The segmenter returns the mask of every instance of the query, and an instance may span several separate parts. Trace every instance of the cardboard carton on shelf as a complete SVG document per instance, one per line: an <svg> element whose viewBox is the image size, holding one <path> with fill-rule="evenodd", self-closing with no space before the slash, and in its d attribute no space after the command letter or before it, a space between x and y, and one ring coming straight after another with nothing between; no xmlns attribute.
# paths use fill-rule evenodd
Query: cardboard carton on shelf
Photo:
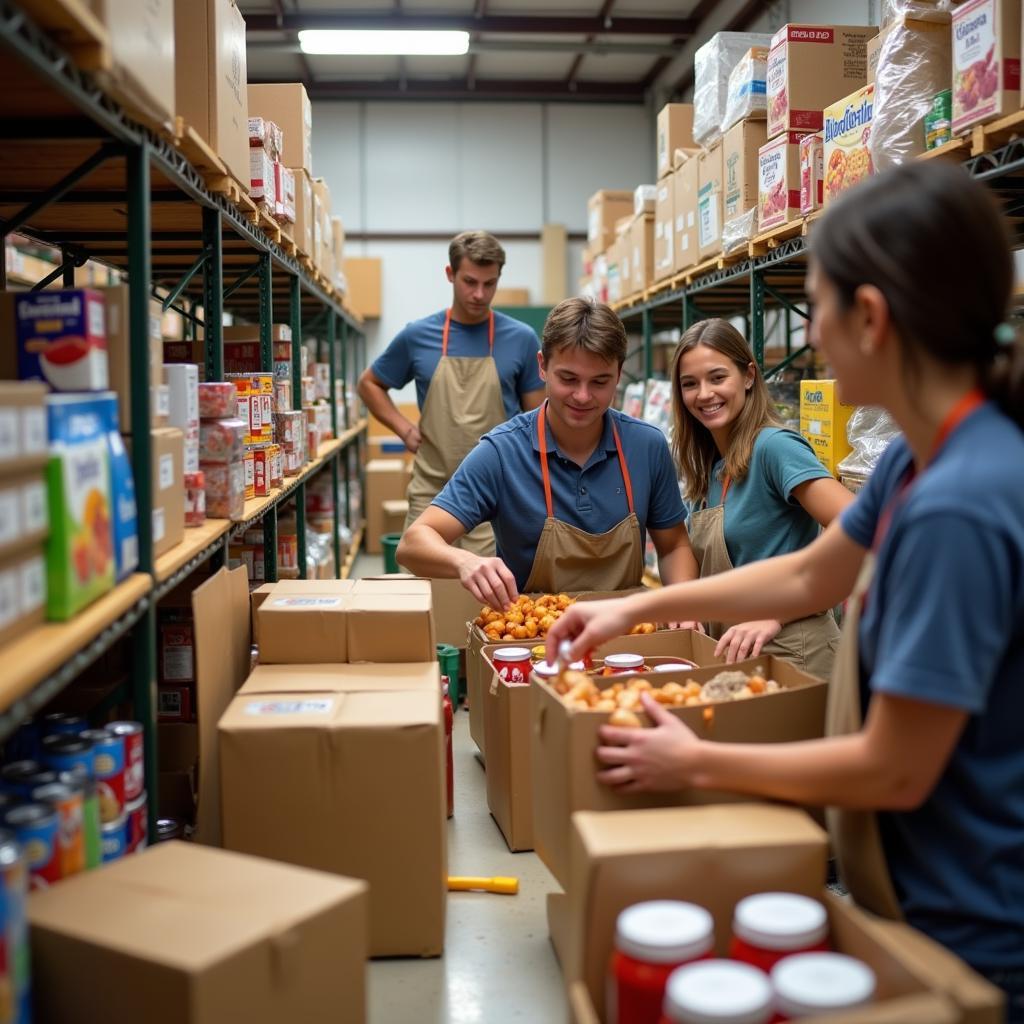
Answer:
<svg viewBox="0 0 1024 1024"><path fill-rule="evenodd" d="M6 558L42 541L46 538L49 528L47 487L44 472L40 469L0 479L0 558Z"/></svg>
<svg viewBox="0 0 1024 1024"><path fill-rule="evenodd" d="M277 124L282 131L283 145L280 162L293 170L304 169L308 174L312 174L311 153L311 127L312 117L311 104L304 85L300 82L262 84L250 83L247 88L247 103L250 116L260 116Z"/></svg>
<svg viewBox="0 0 1024 1024"><path fill-rule="evenodd" d="M672 178L670 174L658 181L655 206L654 245L654 280L661 280L672 275L673 262L674 192L672 186Z"/></svg>
<svg viewBox="0 0 1024 1024"><path fill-rule="evenodd" d="M593 194L588 200L588 247L594 252L605 252L615 239L615 222L623 217L633 216L634 199L632 190L623 190L601 189Z"/></svg>
<svg viewBox="0 0 1024 1024"><path fill-rule="evenodd" d="M656 270L655 263L655 219L646 215L641 215L634 218L631 223L628 236L623 240L627 242L629 253L630 286L628 290L630 294L642 291L654 282ZM671 231L671 219L665 223L666 233Z"/></svg>
<svg viewBox="0 0 1024 1024"><path fill-rule="evenodd" d="M30 544L21 544L20 549L4 556L0 561L0 644L4 644L22 635L43 622L46 616L47 594L47 566L43 546L38 541Z"/></svg>
<svg viewBox="0 0 1024 1024"><path fill-rule="evenodd" d="M723 219L723 160L722 143L719 139L710 149L703 151L698 158L698 235L699 255L701 260L714 256L721 250L721 236Z"/></svg>
<svg viewBox="0 0 1024 1024"><path fill-rule="evenodd" d="M390 458L372 459L365 467L365 500L366 520L364 536L364 549L371 554L378 554L382 552L381 537L383 533L383 502L391 500L405 500L409 477L407 466L402 459Z"/></svg>
<svg viewBox="0 0 1024 1024"><path fill-rule="evenodd" d="M166 842L97 870L64 880L60 886L33 894L28 910L32 945L33 1000L38 1018L55 1022L102 1021L119 1024L144 1020L157 1024L203 1024L233 1019L262 1024L285 1020L358 1024L364 1021L368 899L365 882L188 843Z"/></svg>
<svg viewBox="0 0 1024 1024"><path fill-rule="evenodd" d="M568 822L574 811L589 810L602 811L736 801L736 794L707 790L683 790L668 793L620 794L597 781L594 751L599 744L597 732L608 716L595 711L569 708L547 681L535 679L530 689L534 832L534 847L560 884L568 885L570 828ZM737 663L729 668L759 674L779 682L781 690L747 700L717 702L697 707L668 707L669 712L684 721L699 737L722 742L784 742L820 738L824 733L826 682L799 670L783 658L762 657ZM723 670L721 664L686 671L658 673L658 685L673 681L683 684L692 679L703 684ZM612 677L595 679L601 690L612 684Z"/></svg>
<svg viewBox="0 0 1024 1024"><path fill-rule="evenodd" d="M673 246L673 273L679 273L695 265L699 259L699 241L697 220L699 180L699 159L694 155L678 164L672 174L673 209L674 217Z"/></svg>
<svg viewBox="0 0 1024 1024"><path fill-rule="evenodd" d="M657 115L656 129L657 137L657 174L659 179L672 171L675 149L693 149L696 144L693 137L694 109L692 104L671 103L665 105Z"/></svg>
<svg viewBox="0 0 1024 1024"><path fill-rule="evenodd" d="M356 315L364 319L380 318L382 305L382 259L374 257L357 258L347 255L343 261L343 268L347 283L346 298Z"/></svg>

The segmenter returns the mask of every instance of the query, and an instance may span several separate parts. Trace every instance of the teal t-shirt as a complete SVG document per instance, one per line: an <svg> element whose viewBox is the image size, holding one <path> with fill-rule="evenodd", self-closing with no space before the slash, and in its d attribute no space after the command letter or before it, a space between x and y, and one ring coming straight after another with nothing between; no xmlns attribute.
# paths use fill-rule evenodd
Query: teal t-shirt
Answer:
<svg viewBox="0 0 1024 1024"><path fill-rule="evenodd" d="M820 527L791 494L796 487L811 480L830 476L805 439L793 431L767 426L761 430L755 441L748 473L742 481L733 481L728 491L724 516L724 528L726 545L734 567L792 552L804 547L817 537ZM722 484L719 476L724 462L720 458L713 468L707 503L710 508L721 503Z"/></svg>

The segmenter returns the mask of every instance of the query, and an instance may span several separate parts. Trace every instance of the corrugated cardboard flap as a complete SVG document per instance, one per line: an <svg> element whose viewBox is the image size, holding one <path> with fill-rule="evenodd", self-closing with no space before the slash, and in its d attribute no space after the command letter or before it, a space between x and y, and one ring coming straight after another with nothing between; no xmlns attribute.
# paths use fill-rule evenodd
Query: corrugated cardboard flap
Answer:
<svg viewBox="0 0 1024 1024"><path fill-rule="evenodd" d="M390 664L361 664L257 665L240 689L239 694L288 694L302 692L313 693L353 692L367 690L387 690L394 691L421 690L435 694L440 692L440 673L437 661Z"/></svg>

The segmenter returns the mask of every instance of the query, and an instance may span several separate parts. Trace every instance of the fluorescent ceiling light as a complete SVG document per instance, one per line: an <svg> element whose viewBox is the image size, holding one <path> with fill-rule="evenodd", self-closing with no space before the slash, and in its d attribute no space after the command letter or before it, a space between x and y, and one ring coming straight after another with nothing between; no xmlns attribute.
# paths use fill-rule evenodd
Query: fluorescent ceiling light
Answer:
<svg viewBox="0 0 1024 1024"><path fill-rule="evenodd" d="M298 33L301 51L308 54L331 55L464 55L469 51L469 33L464 31L425 30L421 31L391 30L303 30Z"/></svg>

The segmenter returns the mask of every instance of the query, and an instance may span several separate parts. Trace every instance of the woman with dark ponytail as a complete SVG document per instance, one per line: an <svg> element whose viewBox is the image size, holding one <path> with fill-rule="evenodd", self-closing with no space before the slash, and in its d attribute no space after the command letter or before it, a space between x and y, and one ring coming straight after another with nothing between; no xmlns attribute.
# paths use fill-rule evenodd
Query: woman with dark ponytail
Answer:
<svg viewBox="0 0 1024 1024"><path fill-rule="evenodd" d="M885 407L904 433L890 446L855 502L807 548L719 575L616 601L576 604L548 634L552 654L562 638L572 638L573 659L637 621L793 619L850 598L829 692L828 738L797 744L727 744L702 741L652 700L643 700L654 729L602 729L603 782L630 791L695 787L732 790L826 808L841 875L857 902L888 916L902 918L942 943L1007 992L1009 1021L1024 1022L1024 347L1008 320L1014 277L1008 226L987 189L954 164L915 162L868 180L831 207L813 231L807 287L813 310L811 339L832 368L844 402Z"/></svg>

